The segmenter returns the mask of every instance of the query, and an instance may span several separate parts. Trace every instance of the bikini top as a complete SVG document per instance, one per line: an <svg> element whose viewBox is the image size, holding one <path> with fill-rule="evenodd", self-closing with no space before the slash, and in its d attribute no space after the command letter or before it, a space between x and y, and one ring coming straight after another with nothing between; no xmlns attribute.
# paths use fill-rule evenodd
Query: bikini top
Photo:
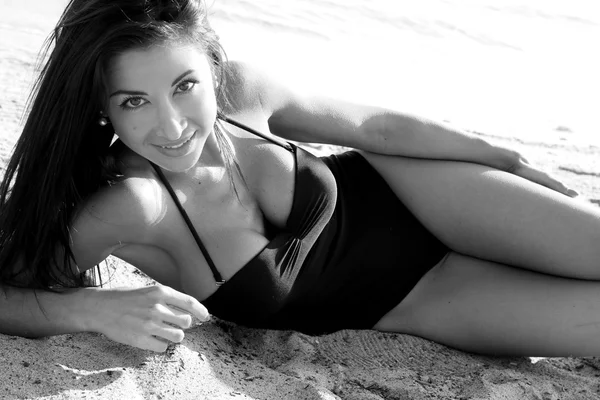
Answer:
<svg viewBox="0 0 600 400"><path fill-rule="evenodd" d="M337 189L335 179L329 168L320 160L308 152L290 143L270 137L227 117L221 117L222 120L285 148L294 154L296 165L294 191L292 207L284 228L272 237L268 244L252 259L227 281L225 281L210 256L199 235L160 167L151 163L175 203L211 270L218 287L217 291L202 301L212 314L220 318L249 326L266 327L286 304L310 289L311 282L326 263L329 247L335 234L336 225L329 223L334 212L337 195ZM311 270L304 270L303 265L311 263ZM328 235L322 235L323 231L328 231Z"/></svg>

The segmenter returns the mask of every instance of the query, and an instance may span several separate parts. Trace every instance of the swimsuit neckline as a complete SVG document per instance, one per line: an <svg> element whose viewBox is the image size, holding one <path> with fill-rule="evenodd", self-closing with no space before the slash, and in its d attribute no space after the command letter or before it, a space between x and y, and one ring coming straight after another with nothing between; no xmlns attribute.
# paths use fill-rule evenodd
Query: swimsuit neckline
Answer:
<svg viewBox="0 0 600 400"><path fill-rule="evenodd" d="M149 160L149 162L156 172L159 178L169 193L185 222L189 230L202 253L214 277L217 287L220 287L227 282L222 276L209 254L198 233L183 206L177 197L172 187L161 168ZM277 138L273 138L250 127L244 124L225 116L220 116L219 119L253 134L280 146L290 151L294 154L294 161L298 166L297 146ZM236 272L232 278L240 272L246 266L252 262L274 241L270 240L268 244L262 249L249 261L245 264ZM294 192L292 206L290 213L288 217L288 222L292 215L296 201L297 169L296 167L296 174L294 186Z"/></svg>

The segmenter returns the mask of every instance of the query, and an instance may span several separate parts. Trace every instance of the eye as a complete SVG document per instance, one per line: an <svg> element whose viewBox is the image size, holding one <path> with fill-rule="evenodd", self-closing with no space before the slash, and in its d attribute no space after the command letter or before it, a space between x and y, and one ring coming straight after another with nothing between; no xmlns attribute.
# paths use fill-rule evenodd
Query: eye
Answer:
<svg viewBox="0 0 600 400"><path fill-rule="evenodd" d="M121 102L120 107L124 109L128 109L130 110L138 108L147 103L147 100L146 100L141 97L128 97Z"/></svg>
<svg viewBox="0 0 600 400"><path fill-rule="evenodd" d="M193 80L186 80L182 82L176 88L178 93L183 93L192 91L198 82L199 81Z"/></svg>

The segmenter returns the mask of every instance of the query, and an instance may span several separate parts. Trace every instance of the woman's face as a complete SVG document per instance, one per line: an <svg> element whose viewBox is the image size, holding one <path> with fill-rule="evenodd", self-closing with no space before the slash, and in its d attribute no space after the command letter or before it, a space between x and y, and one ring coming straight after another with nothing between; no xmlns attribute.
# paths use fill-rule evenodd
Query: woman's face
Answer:
<svg viewBox="0 0 600 400"><path fill-rule="evenodd" d="M205 53L192 46L167 43L163 45L144 49L126 51L113 59L108 72L108 89L109 97L106 111L117 134L123 143L139 155L172 172L181 172L187 170L196 164L202 152L207 139L212 132L216 116L217 108L211 67Z"/></svg>

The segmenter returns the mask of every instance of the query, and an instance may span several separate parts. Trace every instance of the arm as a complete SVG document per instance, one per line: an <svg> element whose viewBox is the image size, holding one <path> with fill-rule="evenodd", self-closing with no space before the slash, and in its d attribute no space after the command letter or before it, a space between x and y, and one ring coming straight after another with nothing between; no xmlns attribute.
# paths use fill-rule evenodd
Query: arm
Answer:
<svg viewBox="0 0 600 400"><path fill-rule="evenodd" d="M138 288L124 288L105 290L97 288L86 291L85 307L90 317L82 319L86 330L103 333L112 340L155 351L164 351L169 342L180 342L184 336L184 329L191 327L193 317L205 322L209 317L208 310L193 297L167 286L158 285ZM130 171L129 177L97 193L88 200L75 219L71 232L73 253L79 270L87 270L106 258L110 254L119 252L123 248L123 244L144 242L150 226L154 225L163 215L162 203L156 201L156 185L142 173L138 174Z"/></svg>
<svg viewBox="0 0 600 400"><path fill-rule="evenodd" d="M192 315L204 322L209 318L207 310L194 298L164 286L154 286L135 289L108 289L88 288L74 289L59 293L3 286L0 296L0 331L5 334L27 337L38 337L90 331L102 333L114 341L145 349L161 352L165 350L169 342L181 342L184 336L183 330L192 326Z"/></svg>
<svg viewBox="0 0 600 400"><path fill-rule="evenodd" d="M202 321L208 320L208 312L196 299L166 286L161 285L138 288L109 289L91 288L70 289L60 293L7 286L0 287L0 332L19 336L34 337L89 331L102 333L113 340L145 349L164 352L169 342L180 342L184 336L183 330L191 326L193 316ZM118 184L90 199L76 217L71 230L72 248L79 271L87 270L105 258L130 237L140 230L135 226L153 214L152 200L143 203L144 196L136 186L144 180L137 179L122 185Z"/></svg>
<svg viewBox="0 0 600 400"><path fill-rule="evenodd" d="M300 93L282 85L269 77L247 66L236 64L233 69L237 86L234 91L243 95L236 95L238 105L251 108L253 104L260 104L261 111L268 120L269 127L272 133L288 139L302 142L325 143L355 148L375 153L420 158L472 162L511 172L565 194L576 195L561 183L547 174L532 167L523 156L516 151L492 144L477 136L428 119L397 111L371 106L354 104L334 99Z"/></svg>
<svg viewBox="0 0 600 400"><path fill-rule="evenodd" d="M85 331L88 324L87 320L90 315L87 311L86 302L86 289L71 290L62 294L43 291L5 286L0 286L0 325L2 333L27 337L37 337ZM43 308L45 315L39 307Z"/></svg>
<svg viewBox="0 0 600 400"><path fill-rule="evenodd" d="M521 157L516 151L494 145L477 136L454 128L448 125L421 117L397 111L373 107L355 105L332 99L314 97L304 99L299 102L290 102L286 107L274 110L269 121L274 133L293 140L304 141L308 139L314 142L345 146L380 154L419 158L471 162L490 166L502 170L509 170ZM318 110L316 115L310 110Z"/></svg>
<svg viewBox="0 0 600 400"><path fill-rule="evenodd" d="M514 163L518 156L517 152L497 147L474 135L454 129L449 126L409 114L373 106L355 104L331 98L307 94L295 91L266 75L244 64L232 63L233 86L228 93L239 110L259 106L260 110L268 120L269 127L272 133L285 138L301 142L333 144L382 154L421 158L468 161L494 166L501 169L507 168Z"/></svg>

